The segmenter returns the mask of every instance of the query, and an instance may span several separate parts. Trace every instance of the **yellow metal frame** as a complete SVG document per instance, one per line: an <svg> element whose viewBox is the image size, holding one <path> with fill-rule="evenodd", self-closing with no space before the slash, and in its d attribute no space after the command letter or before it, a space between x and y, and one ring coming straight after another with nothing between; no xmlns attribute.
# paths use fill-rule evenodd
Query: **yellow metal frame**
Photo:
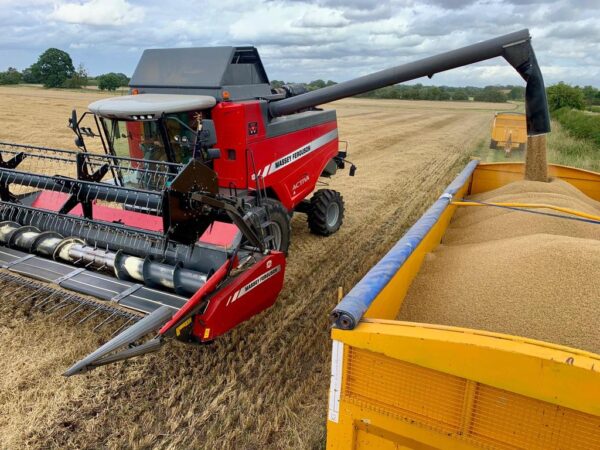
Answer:
<svg viewBox="0 0 600 450"><path fill-rule="evenodd" d="M474 194L485 192L498 188L509 183L523 179L524 173L524 164L518 162L510 163L480 163L474 173L469 191ZM553 164L548 166L548 172L550 177L558 178L570 183L589 197L600 202L600 174L591 171Z"/></svg>
<svg viewBox="0 0 600 450"><path fill-rule="evenodd" d="M397 315L399 311L403 300L412 282L419 271L425 255L435 249L440 242L457 207L454 205L449 205L429 232L415 249L411 255L400 268L394 277L379 294L365 314L364 318L394 319ZM467 194L470 186L466 183L455 195L456 198L461 198Z"/></svg>
<svg viewBox="0 0 600 450"><path fill-rule="evenodd" d="M332 338L355 348L360 348L435 370L565 407L600 416L600 355L567 347L509 335L455 327L385 320L367 320L351 331L333 329Z"/></svg>
<svg viewBox="0 0 600 450"><path fill-rule="evenodd" d="M344 344L344 352L338 422L329 420L327 424L327 445L329 449L359 448L478 448L487 442L491 448L508 448L500 441L478 441L478 436L468 437L460 431L442 432L419 425L418 420L402 420L389 414L381 400L381 389L364 402L348 389L352 384L375 390L352 377L361 376L377 382L377 370L391 360L422 370L465 382L461 429L469 430L471 426L471 410L474 406L476 389L495 389L506 393L506 398L523 398L521 412L543 409L567 417L579 413L588 427L592 427L592 437L600 449L600 355L572 348L515 336L462 328L394 321L405 295L418 272L425 256L439 244L457 206L450 205L389 283L384 287L367 311L361 323L352 331L333 329L331 338ZM479 164L471 178L454 197L458 199L469 193L477 193L495 189L523 177L523 163ZM572 184L591 198L600 200L600 174L553 164L549 170L551 176L558 177ZM357 372L348 353L362 350L374 356L370 371ZM423 381L422 389L426 398L427 382ZM549 426L540 424L540 433Z"/></svg>

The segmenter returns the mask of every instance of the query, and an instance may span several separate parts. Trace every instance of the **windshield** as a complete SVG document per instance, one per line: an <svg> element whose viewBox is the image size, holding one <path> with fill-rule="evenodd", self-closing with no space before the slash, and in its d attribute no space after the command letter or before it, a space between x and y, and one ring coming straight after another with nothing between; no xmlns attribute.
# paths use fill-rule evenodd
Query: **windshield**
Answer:
<svg viewBox="0 0 600 450"><path fill-rule="evenodd" d="M202 120L202 112L196 111L169 114L166 121L167 133L169 138L170 146L173 151L176 162L183 163L187 163L193 156L195 144L196 134L193 130L197 130L198 126L198 122Z"/></svg>
<svg viewBox="0 0 600 450"><path fill-rule="evenodd" d="M123 160L118 162L119 168L116 175L119 179L118 183L128 187L132 187L155 190L163 188L168 178L166 174L169 170L167 165L158 163L158 161L169 161L159 129L159 123L154 121L130 121L114 119L105 122L107 133L108 143L115 155L120 157L140 159L147 161L143 163Z"/></svg>
<svg viewBox="0 0 600 450"><path fill-rule="evenodd" d="M160 131L161 121L129 121L117 119L112 119L106 122L109 145L117 156L129 157L157 161L170 161ZM197 111L170 114L164 121L169 142L169 148L172 152L173 162L186 164L193 156L197 129L203 117L202 112Z"/></svg>
<svg viewBox="0 0 600 450"><path fill-rule="evenodd" d="M145 122L141 122L112 119L108 124L108 138L109 144L117 156L127 157L159 161L166 161L168 160L164 144L159 132L158 123L153 121Z"/></svg>

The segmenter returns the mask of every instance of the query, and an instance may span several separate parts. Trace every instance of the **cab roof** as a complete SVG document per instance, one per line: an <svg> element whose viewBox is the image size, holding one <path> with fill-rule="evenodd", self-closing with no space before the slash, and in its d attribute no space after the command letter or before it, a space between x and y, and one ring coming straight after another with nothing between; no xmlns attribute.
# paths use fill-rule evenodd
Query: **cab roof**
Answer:
<svg viewBox="0 0 600 450"><path fill-rule="evenodd" d="M156 117L166 114L211 108L216 105L216 100L213 96L201 95L155 94L140 94L138 95L129 95L104 99L93 102L88 107L91 112L100 116L112 118L131 119L136 119L141 115L145 116L150 115Z"/></svg>

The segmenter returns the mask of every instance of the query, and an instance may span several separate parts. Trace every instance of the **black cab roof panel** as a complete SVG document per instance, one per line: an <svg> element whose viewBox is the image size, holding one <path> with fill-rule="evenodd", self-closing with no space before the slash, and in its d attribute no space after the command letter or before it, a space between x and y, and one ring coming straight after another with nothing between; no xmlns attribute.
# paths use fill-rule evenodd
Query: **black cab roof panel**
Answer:
<svg viewBox="0 0 600 450"><path fill-rule="evenodd" d="M208 47L161 49L149 49L144 51L130 82L131 87L193 88L198 89L217 89L230 85L243 85L270 84L256 47L239 47L225 46L223 47Z"/></svg>

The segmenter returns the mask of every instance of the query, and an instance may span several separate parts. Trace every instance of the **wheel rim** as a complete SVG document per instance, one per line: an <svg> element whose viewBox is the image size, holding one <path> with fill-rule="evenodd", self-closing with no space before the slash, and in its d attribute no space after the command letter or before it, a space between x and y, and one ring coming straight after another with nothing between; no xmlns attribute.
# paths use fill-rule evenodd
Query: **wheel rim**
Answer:
<svg viewBox="0 0 600 450"><path fill-rule="evenodd" d="M330 203L327 209L326 220L327 226L331 228L335 227L338 221L340 212L339 205L335 202L331 202L333 203Z"/></svg>
<svg viewBox="0 0 600 450"><path fill-rule="evenodd" d="M276 250L280 250L281 249L282 239L282 232L281 228L278 223L274 222L273 222L270 227L270 232L272 237L271 244L272 249Z"/></svg>

